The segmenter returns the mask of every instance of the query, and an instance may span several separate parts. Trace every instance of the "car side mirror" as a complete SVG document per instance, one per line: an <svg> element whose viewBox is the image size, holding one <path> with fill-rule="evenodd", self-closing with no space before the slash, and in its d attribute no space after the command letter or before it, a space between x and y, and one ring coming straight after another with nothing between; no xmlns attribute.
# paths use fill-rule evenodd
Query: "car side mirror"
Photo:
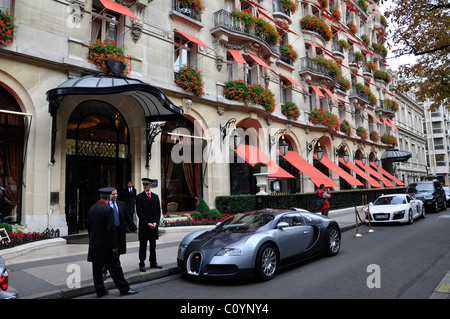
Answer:
<svg viewBox="0 0 450 319"><path fill-rule="evenodd" d="M280 229L281 229L289 227L289 224L286 222L280 222L277 224L277 228Z"/></svg>

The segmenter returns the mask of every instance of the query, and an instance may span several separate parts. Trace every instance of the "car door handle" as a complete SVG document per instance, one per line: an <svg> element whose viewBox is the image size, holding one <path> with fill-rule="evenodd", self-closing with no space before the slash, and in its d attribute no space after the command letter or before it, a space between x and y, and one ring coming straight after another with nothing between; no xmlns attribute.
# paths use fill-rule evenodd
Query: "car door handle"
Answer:
<svg viewBox="0 0 450 319"><path fill-rule="evenodd" d="M304 234L309 234L310 232L310 230L304 230L304 232L303 230Z"/></svg>

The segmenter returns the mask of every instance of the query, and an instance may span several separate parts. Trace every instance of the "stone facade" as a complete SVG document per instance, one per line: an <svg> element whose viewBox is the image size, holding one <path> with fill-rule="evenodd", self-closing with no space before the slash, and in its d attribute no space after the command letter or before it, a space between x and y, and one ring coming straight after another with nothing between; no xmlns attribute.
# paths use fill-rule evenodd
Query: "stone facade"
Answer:
<svg viewBox="0 0 450 319"><path fill-rule="evenodd" d="M224 141L220 128L231 119L242 129L256 129L255 144L276 163L281 159L273 146L269 152L269 134L277 146L280 135L275 134L281 129L292 150L313 164L313 155L319 145L330 159L337 163L341 151L346 148L352 161L365 155L372 162L389 146L378 141L363 140L355 133L358 126L378 132L379 136L387 132L397 137L397 131L385 124L380 118L394 118L396 113L377 103L370 102L369 97L356 88L356 83L367 84L379 102L388 96L389 88L386 80L375 79L374 72L365 66L367 62L373 62L379 70L386 70L384 56L362 41L365 34L371 43L383 43L387 33L378 13L378 6L372 3L365 9L356 1L331 0L327 10L322 1L292 1L299 6L295 13L287 12L278 0L247 1L233 0L204 1L205 9L199 16L183 6L183 1L151 0L121 0L115 2L130 10L137 19L106 9L100 0L11 0L4 3L11 8L19 26L13 46L0 48L0 85L13 95L23 112L30 113L32 118L23 173L20 221L33 231L59 227L62 234L68 233L67 132L69 119L85 97L67 96L58 112L54 163L50 163L52 124L46 93L68 79L98 73L97 68L86 60L93 37L111 36L111 30L116 30L114 38L130 57L131 78L139 79L161 90L176 105L183 109L185 118L193 123L195 134L203 137L200 148L203 154L199 194L213 208L216 196L232 194L228 143L233 127L229 127ZM129 171L124 179L131 179L141 192L140 177L149 177L160 181L154 192L163 195L167 170L162 157L161 139L182 137L183 130L178 129L176 135L158 134L152 146L150 165L146 168L146 126L142 109L131 100L117 100L115 96L99 96L99 100L107 102L117 110L128 124ZM247 29L228 13L236 8L245 9L276 27L283 44L291 44L298 54L296 62L289 62L281 56L278 45L274 45L259 33ZM260 105L229 100L224 97L224 84L232 79L266 86L274 95L276 103L273 112L268 112ZM197 97L174 84L175 71L174 62L192 65L202 72L205 95ZM352 133L348 135L325 126L312 124L309 118L311 111L320 107L351 123ZM332 32L332 38L328 41L316 31L301 27L300 20L307 15L321 18ZM347 91L330 70L311 61L317 55L341 64L342 77L346 77L351 86ZM308 177L295 171L298 185L283 191L314 192L315 186ZM288 119L282 112L282 103L293 101L301 111L298 119ZM229 49L238 51L247 63L236 63ZM96 29L101 16L115 20ZM179 30L204 42L208 47L189 40ZM330 8L339 8L341 20L331 17ZM331 179L340 187L339 175L326 170ZM352 20L359 27L355 35L346 24ZM272 70L259 64L251 55L261 58ZM364 60L360 62L354 61L355 52L361 52ZM351 45L343 50L338 44L340 39ZM334 100L324 89L328 89L338 101ZM316 92L313 86L318 87L323 96Z"/></svg>

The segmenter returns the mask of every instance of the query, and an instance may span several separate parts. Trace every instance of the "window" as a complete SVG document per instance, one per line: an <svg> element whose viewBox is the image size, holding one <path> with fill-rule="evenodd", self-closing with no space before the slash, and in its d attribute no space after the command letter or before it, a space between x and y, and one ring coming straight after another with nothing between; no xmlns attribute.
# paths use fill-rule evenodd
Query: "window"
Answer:
<svg viewBox="0 0 450 319"><path fill-rule="evenodd" d="M284 215L284 216L280 218L280 222L285 222L289 224L289 226L293 227L294 226L301 226L303 225L303 221L302 218L299 213L289 213L291 214Z"/></svg>
<svg viewBox="0 0 450 319"><path fill-rule="evenodd" d="M104 41L106 39L113 41L119 44L120 47L123 43L124 16L120 14L109 11L105 7L100 6L96 6L97 2L100 5L100 1L94 1L94 4L92 8L91 29L91 42L98 40Z"/></svg>
<svg viewBox="0 0 450 319"><path fill-rule="evenodd" d="M190 41L180 38L182 37L175 36L174 45L174 72L178 72L180 68L186 65L191 65L191 58L192 44Z"/></svg>

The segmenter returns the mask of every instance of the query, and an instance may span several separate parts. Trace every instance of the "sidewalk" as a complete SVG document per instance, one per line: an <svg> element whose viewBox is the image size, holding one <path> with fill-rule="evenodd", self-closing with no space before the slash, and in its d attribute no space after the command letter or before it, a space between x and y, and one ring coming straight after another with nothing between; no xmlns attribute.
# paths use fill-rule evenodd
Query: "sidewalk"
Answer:
<svg viewBox="0 0 450 319"><path fill-rule="evenodd" d="M11 286L19 292L19 299L32 299L45 298L52 299L71 298L87 294L95 293L93 285L91 263L86 261L88 246L87 233L69 236L65 239L60 238L27 244L32 248L25 249L25 245L2 251L0 253L5 260L9 273L9 281ZM179 243L183 237L194 230L203 229L210 229L215 226L187 226L183 227L176 227L160 228L162 233L157 243L157 253L158 263L164 267L160 270L148 268L145 273L139 272L138 267L138 251L139 243L136 234L127 234L127 253L120 256L122 267L126 278L131 285L171 275L178 273L176 262L177 251ZM355 208L350 208L329 211L329 216L338 222L342 231L355 228ZM108 275L105 283L106 289L116 288ZM78 274L79 281L74 280ZM364 214L359 212L362 219ZM145 267L149 267L148 262Z"/></svg>

